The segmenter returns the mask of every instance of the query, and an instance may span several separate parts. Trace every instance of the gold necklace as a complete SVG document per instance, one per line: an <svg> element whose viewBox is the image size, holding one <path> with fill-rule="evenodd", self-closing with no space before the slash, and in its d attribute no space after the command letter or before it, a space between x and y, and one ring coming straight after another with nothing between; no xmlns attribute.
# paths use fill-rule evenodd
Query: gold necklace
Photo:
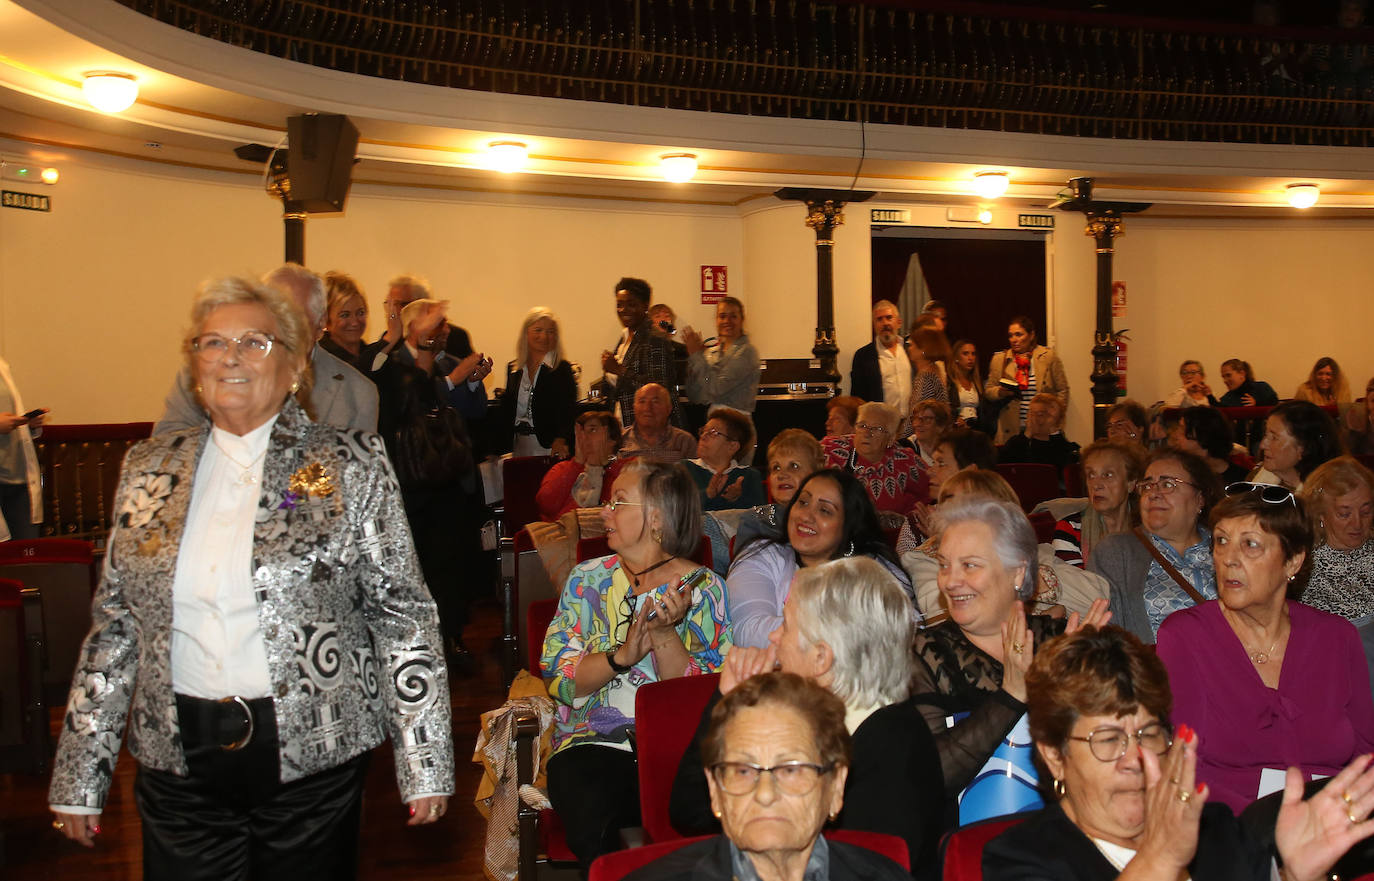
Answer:
<svg viewBox="0 0 1374 881"><path fill-rule="evenodd" d="M230 454L212 433L212 441L222 455L235 465L241 469L241 473L235 481L236 485L245 486L256 484L259 479L251 472L258 461L264 458L267 451L266 448L249 463L245 465Z"/></svg>

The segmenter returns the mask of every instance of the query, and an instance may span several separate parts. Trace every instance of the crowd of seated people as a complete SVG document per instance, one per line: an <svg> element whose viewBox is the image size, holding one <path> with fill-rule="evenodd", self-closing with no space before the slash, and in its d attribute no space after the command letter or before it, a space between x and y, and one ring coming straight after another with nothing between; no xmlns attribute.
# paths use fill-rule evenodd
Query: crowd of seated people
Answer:
<svg viewBox="0 0 1374 881"><path fill-rule="evenodd" d="M1026 773L1042 807L1026 827L1047 829L1115 866L1161 846L1156 823L1193 832L1192 844L1167 853L1176 869L1226 859L1323 871L1373 827L1374 775L1363 756L1374 750L1374 474L1357 457L1370 443L1374 381L1353 407L1337 364L1323 357L1294 397L1283 403L1237 358L1221 365L1227 393L1213 398L1200 361L1184 362L1181 388L1153 413L1169 429L1150 439L1151 412L1124 400L1106 413L1106 437L1081 449L1062 432L1069 390L1062 365L1024 316L1009 322L1008 344L982 376L971 344L948 345L939 313L921 314L902 347L894 309L875 308L869 398L832 398L823 433L792 427L771 437L763 472L752 465L758 431L750 414L759 358L744 333L743 303L720 303L714 343L686 333L686 377L670 340L653 324L648 283L626 277L614 286L621 340L603 356L602 395L580 401L576 367L564 358L556 315L536 306L524 317L501 399L488 407L484 380L492 366L421 278L402 275L387 286L384 333L368 341L366 295L345 273L318 277L296 266L278 282L302 285L302 313L317 331L316 386L304 389L319 419L382 434L451 665L461 670L484 490L477 466L486 453L553 459L534 497L541 517L552 521L575 509L599 509L611 555L578 563L561 590L540 663L554 708L548 792L582 866L620 845L619 829L639 822L634 770L634 692L661 680L720 671L723 675L679 774L673 815L683 831L725 833L701 853L741 860L756 803L772 797L820 815L796 828L795 854L817 852L821 826L894 834L907 844L912 876L936 875L939 836L971 816L964 797L1019 727L1035 742L1036 762ZM1033 520L998 464L1050 465L1063 489L1082 485L1081 497L1051 500ZM1277 405L1265 415L1258 463L1236 448L1226 407ZM734 540L714 568L694 562L709 513L730 523ZM1024 830L988 850L988 869L1012 874L1029 859ZM1092 799L1122 781L1133 781L1137 810L1095 818ZM161 431L187 419L196 389L178 384ZM679 380L706 415L694 438L678 404ZM757 729L800 738L792 751L760 753ZM1241 837L1234 817L1269 798L1271 810ZM1053 524L1053 539L1038 540L1034 522ZM831 865L858 857L832 844ZM1347 825L1327 830L1333 806ZM1282 826L1308 817L1308 833Z"/></svg>

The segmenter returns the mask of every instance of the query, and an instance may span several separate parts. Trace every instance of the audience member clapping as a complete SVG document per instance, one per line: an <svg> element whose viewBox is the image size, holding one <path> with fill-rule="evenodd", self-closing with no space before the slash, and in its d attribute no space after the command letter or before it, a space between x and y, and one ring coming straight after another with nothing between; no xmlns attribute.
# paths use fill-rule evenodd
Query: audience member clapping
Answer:
<svg viewBox="0 0 1374 881"><path fill-rule="evenodd" d="M627 876L626 881L725 881L748 878L776 881L905 881L911 876L895 863L867 849L821 838L827 819L843 814L851 754L845 704L822 686L791 673L770 672L749 678L716 705L700 750L709 786L712 812L719 818L724 835L689 844Z"/></svg>
<svg viewBox="0 0 1374 881"><path fill-rule="evenodd" d="M635 394L633 405L635 417L634 424L625 429L621 456L639 458L666 464L671 464L696 455L697 441L690 433L671 424L670 419L673 410L669 391L659 383L645 383Z"/></svg>
<svg viewBox="0 0 1374 881"><path fill-rule="evenodd" d="M767 485L771 501L755 507L750 513L741 518L736 527L734 539L736 546L742 548L756 536L763 535L779 540L785 536L785 513L788 505L805 479L823 466L824 455L819 442L809 433L801 429L789 428L778 433L770 443L767 451L768 467Z"/></svg>
<svg viewBox="0 0 1374 881"><path fill-rule="evenodd" d="M923 467L912 449L898 445L896 436L901 420L900 412L889 405L871 402L860 407L854 434L846 437L827 437L822 441L828 467L844 469L854 475L868 490L878 510L901 516L912 510L916 504L927 500L929 483Z"/></svg>
<svg viewBox="0 0 1374 881"><path fill-rule="evenodd" d="M998 451L998 461L1006 463L1035 463L1052 465L1060 472L1069 465L1079 461L1079 445L1067 439L1062 432L1065 405L1053 394L1039 393L1031 400L1025 426L1021 433L1009 439Z"/></svg>
<svg viewBox="0 0 1374 881"><path fill-rule="evenodd" d="M1201 362L1194 360L1187 360L1182 363L1179 369L1181 387L1164 398L1163 405L1167 407L1180 407L1217 406L1219 401L1212 395L1210 387L1206 382L1205 371Z"/></svg>
<svg viewBox="0 0 1374 881"><path fill-rule="evenodd" d="M993 840L983 852L983 876L987 881L1145 879L1209 879L1318 881L1348 848L1374 831L1367 817L1374 804L1374 776L1366 756L1353 761L1318 794L1304 800L1298 775L1291 770L1268 847L1242 826L1224 805L1208 804L1212 790L1205 782L1206 757L1224 753L1225 746L1195 731L1181 703L1171 706L1170 677L1148 648L1119 628L1107 627L1058 638L1040 652L1026 677L1030 708L1029 725L1038 763L1051 782L1056 801ZM1231 721L1237 738L1254 734L1254 726ZM1284 863L1281 873L1273 861L1274 850ZM1184 721L1172 730L1170 717Z"/></svg>
<svg viewBox="0 0 1374 881"><path fill-rule="evenodd" d="M762 480L757 470L750 465L756 439L753 424L747 415L728 407L715 407L710 413L707 423L700 429L696 458L684 462L689 474L702 491L704 509L709 511L755 507L766 501Z"/></svg>
<svg viewBox="0 0 1374 881"><path fill-rule="evenodd" d="M619 403L621 422L629 428L635 421L634 403L636 394L645 383L656 383L674 391L677 383L674 348L668 338L654 333L648 318L652 297L652 287L644 279L624 277L614 285L617 318L623 328L614 349L603 351L601 361L604 373L602 382L610 397ZM682 417L676 400L670 399L673 422L682 424Z"/></svg>
<svg viewBox="0 0 1374 881"><path fill-rule="evenodd" d="M828 401L826 406L827 412L825 427L825 437L836 437L854 434L856 423L858 419L858 409L864 403L863 399L853 396L836 396Z"/></svg>
<svg viewBox="0 0 1374 881"><path fill-rule="evenodd" d="M1321 357L1315 363L1307 380L1300 384L1293 395L1294 400L1310 402L1319 406L1348 406L1352 400L1348 382L1337 363L1332 357Z"/></svg>
<svg viewBox="0 0 1374 881"><path fill-rule="evenodd" d="M1098 544L1109 536L1130 531L1138 524L1137 484L1144 474L1145 457L1139 446L1110 440L1099 440L1085 449L1082 456L1085 485L1088 493L1088 504L1079 512L1057 522L1052 543L1056 554L1060 559L1082 568Z"/></svg>
<svg viewBox="0 0 1374 881"><path fill-rule="evenodd" d="M817 682L845 702L846 719L854 744L853 761L845 788L845 806L837 821L839 827L898 835L907 841L913 873L925 878L935 866L942 818L944 789L939 757L917 707L909 697L913 660L910 649L915 626L909 599L888 570L872 560L859 557L828 562L799 572L786 603L782 621L765 648L735 647L723 668L719 695L727 695L751 678L777 668ZM718 695L706 709L697 736L680 765L673 789L671 815L675 828L687 834L714 832L699 751Z"/></svg>
<svg viewBox="0 0 1374 881"><path fill-rule="evenodd" d="M910 595L910 585L895 554L886 541L878 523L877 513L864 486L845 471L824 468L804 479L786 510L786 540L760 536L738 548L727 577L730 612L736 645L764 647L770 633L781 624L784 603L796 571L842 557L869 556L886 565Z"/></svg>
<svg viewBox="0 0 1374 881"><path fill-rule="evenodd" d="M926 466L933 464L935 448L944 434L950 427L952 420L949 406L942 401L925 399L916 401L912 406L911 425L912 433L906 438L899 442L915 452Z"/></svg>
<svg viewBox="0 0 1374 881"><path fill-rule="evenodd" d="M590 411L579 415L574 426L575 452L573 458L554 464L543 478L536 494L536 503L542 520L554 521L569 511L579 508L599 507L610 499L612 488L625 460L616 459L615 452L621 441L621 431L618 419L610 411Z"/></svg>
<svg viewBox="0 0 1374 881"><path fill-rule="evenodd" d="M1288 401L1275 408L1266 418L1264 435L1260 447L1263 462L1247 477L1251 482L1277 484L1293 490L1300 490L1305 479L1316 467L1342 453L1339 435L1335 421L1317 405L1306 401Z"/></svg>
<svg viewBox="0 0 1374 881"><path fill-rule="evenodd" d="M726 405L749 415L754 411L760 372L760 357L744 331L744 305L738 298L726 297L717 303L716 314L717 336L713 345L707 346L701 335L689 329L682 331L688 353L687 394L692 402L710 407Z"/></svg>
<svg viewBox="0 0 1374 881"><path fill-rule="evenodd" d="M547 767L549 798L564 824L568 843L584 869L601 854L620 848L619 829L639 823L637 776L632 742L636 690L644 683L716 671L732 644L722 581L711 571L690 561L703 528L699 492L681 467L635 461L624 469L602 514L612 555L580 563L568 578L544 641L541 666L555 704L552 754Z"/></svg>
<svg viewBox="0 0 1374 881"><path fill-rule="evenodd" d="M1364 396L1356 402L1346 413L1342 421L1343 437L1348 452L1352 455L1374 455L1374 378L1366 384Z"/></svg>
<svg viewBox="0 0 1374 881"><path fill-rule="evenodd" d="M1111 585L1110 604L1118 623L1146 642L1153 642L1160 624L1170 613L1217 597L1207 514L1221 491L1215 476L1204 460L1189 453L1162 447L1150 455L1144 478L1137 485L1141 528L1104 538L1087 561L1088 570L1104 576Z"/></svg>
<svg viewBox="0 0 1374 881"><path fill-rule="evenodd" d="M1251 366L1248 362L1238 359L1229 359L1221 364L1221 376L1228 390L1219 400L1219 406L1226 407L1272 406L1278 404L1278 395L1268 383L1255 379Z"/></svg>
<svg viewBox="0 0 1374 881"><path fill-rule="evenodd" d="M1025 675L1038 644L1067 628L1064 619L1026 615L1022 602L1034 594L1037 571L1037 548L1033 529L1017 503L987 498L969 498L943 507L939 514L938 585L949 619L918 631L915 646L917 661L913 692L939 749L947 792L955 794L968 785L1025 712ZM1090 623L1105 623L1110 617L1105 600L1098 600L1084 620ZM1066 623L1069 630L1079 627L1079 615L1073 614ZM969 714L951 727L946 720L959 714Z"/></svg>
<svg viewBox="0 0 1374 881"><path fill-rule="evenodd" d="M1149 416L1144 407L1135 401L1127 399L1119 402L1111 407L1107 412L1106 423L1107 438L1114 441L1133 444L1143 449L1147 447Z"/></svg>
<svg viewBox="0 0 1374 881"><path fill-rule="evenodd" d="M1202 457L1216 475L1223 486L1244 479L1247 472L1245 467L1230 460L1234 452L1233 434L1230 422L1224 415L1210 408L1193 408L1184 411L1179 420L1170 430L1168 441L1170 446Z"/></svg>
<svg viewBox="0 0 1374 881"><path fill-rule="evenodd" d="M566 459L570 454L577 395L577 383L571 364L564 359L559 325L552 311L537 306L525 315L517 341L517 359L508 365L505 392L500 401L496 444L501 451L511 451L517 456L552 455Z"/></svg>
<svg viewBox="0 0 1374 881"><path fill-rule="evenodd" d="M1290 491L1270 484L1233 484L1212 515L1215 565L1221 599L1171 614L1159 630L1158 655L1168 670L1175 697L1174 714L1197 732L1206 748L1198 760L1197 777L1210 788L1212 797L1238 811L1256 799L1283 787L1283 768L1299 766L1304 780L1337 774L1345 764L1374 749L1374 709L1367 666L1357 632L1348 621L1289 599L1303 587L1313 532L1303 507Z"/></svg>

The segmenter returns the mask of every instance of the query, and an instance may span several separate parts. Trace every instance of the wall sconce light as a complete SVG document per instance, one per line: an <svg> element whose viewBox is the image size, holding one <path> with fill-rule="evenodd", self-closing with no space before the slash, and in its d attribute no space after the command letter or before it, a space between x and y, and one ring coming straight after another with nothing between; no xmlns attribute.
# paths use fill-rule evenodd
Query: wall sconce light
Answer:
<svg viewBox="0 0 1374 881"><path fill-rule="evenodd" d="M85 74L83 82L83 92L86 99L95 109L108 113L119 113L129 108L137 100L139 89L136 78L130 74L108 71L94 71Z"/></svg>
<svg viewBox="0 0 1374 881"><path fill-rule="evenodd" d="M991 210L984 208L979 211L978 219L980 224L987 225L992 222L993 216Z"/></svg>
<svg viewBox="0 0 1374 881"><path fill-rule="evenodd" d="M495 141L488 144L488 165L491 169L504 173L512 173L518 171L524 167L528 160L528 149L526 143L515 141Z"/></svg>
<svg viewBox="0 0 1374 881"><path fill-rule="evenodd" d="M1287 186L1287 196L1289 204L1293 207L1299 209L1311 208L1318 200L1320 193L1319 186L1312 184L1292 184Z"/></svg>
<svg viewBox="0 0 1374 881"><path fill-rule="evenodd" d="M43 169L40 176L43 183L50 185L55 185L59 179L59 172L56 168L48 167Z"/></svg>
<svg viewBox="0 0 1374 881"><path fill-rule="evenodd" d="M1004 171L984 171L974 174L973 187L978 195L985 199L996 199L1005 193L1009 185L1009 174Z"/></svg>
<svg viewBox="0 0 1374 881"><path fill-rule="evenodd" d="M670 182L681 183L691 180L695 175L698 169L697 155L690 153L673 153L660 156L660 169L665 179Z"/></svg>

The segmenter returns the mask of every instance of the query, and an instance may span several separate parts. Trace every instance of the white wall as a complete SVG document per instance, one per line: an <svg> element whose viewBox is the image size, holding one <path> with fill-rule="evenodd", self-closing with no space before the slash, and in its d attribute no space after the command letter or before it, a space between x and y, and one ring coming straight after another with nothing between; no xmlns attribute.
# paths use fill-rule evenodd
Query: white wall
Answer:
<svg viewBox="0 0 1374 881"><path fill-rule="evenodd" d="M749 332L764 357L807 357L814 334L815 246L801 204L755 200L737 208L663 206L357 187L344 216L312 218L307 227L307 257L313 268L350 270L363 284L374 307L384 295L385 280L402 270L427 274L439 295L453 300L452 314L501 365L513 356L518 320L533 305L548 305L561 318L568 355L598 374L599 354L616 336L611 287L620 275L643 275L679 313L679 323L713 331L712 309L699 304L699 265L729 265L730 290L746 302ZM201 279L228 273L260 273L281 260L280 212L252 177L89 156L64 165L50 215L0 208L0 353L10 362L28 407L51 406L55 422L153 420L176 367L189 297ZM1165 220L1129 217L1116 259L1116 278L1128 283L1129 312L1117 325L1130 328L1130 396L1152 403L1177 386L1176 367L1183 358L1202 358L1218 390L1220 360L1242 356L1283 395L1289 395L1319 355L1331 354L1346 368L1357 393L1374 370L1366 339L1374 320L1374 222L1218 221ZM1093 248L1077 219L1065 215L1050 240L1048 341L1061 354L1073 389L1067 430L1081 440L1091 433L1090 374L1095 274ZM836 234L835 305L841 370L847 378L851 353L870 339L869 205L854 205ZM943 207L912 205L913 224L945 226ZM998 207L993 225L1015 225L1016 208Z"/></svg>

